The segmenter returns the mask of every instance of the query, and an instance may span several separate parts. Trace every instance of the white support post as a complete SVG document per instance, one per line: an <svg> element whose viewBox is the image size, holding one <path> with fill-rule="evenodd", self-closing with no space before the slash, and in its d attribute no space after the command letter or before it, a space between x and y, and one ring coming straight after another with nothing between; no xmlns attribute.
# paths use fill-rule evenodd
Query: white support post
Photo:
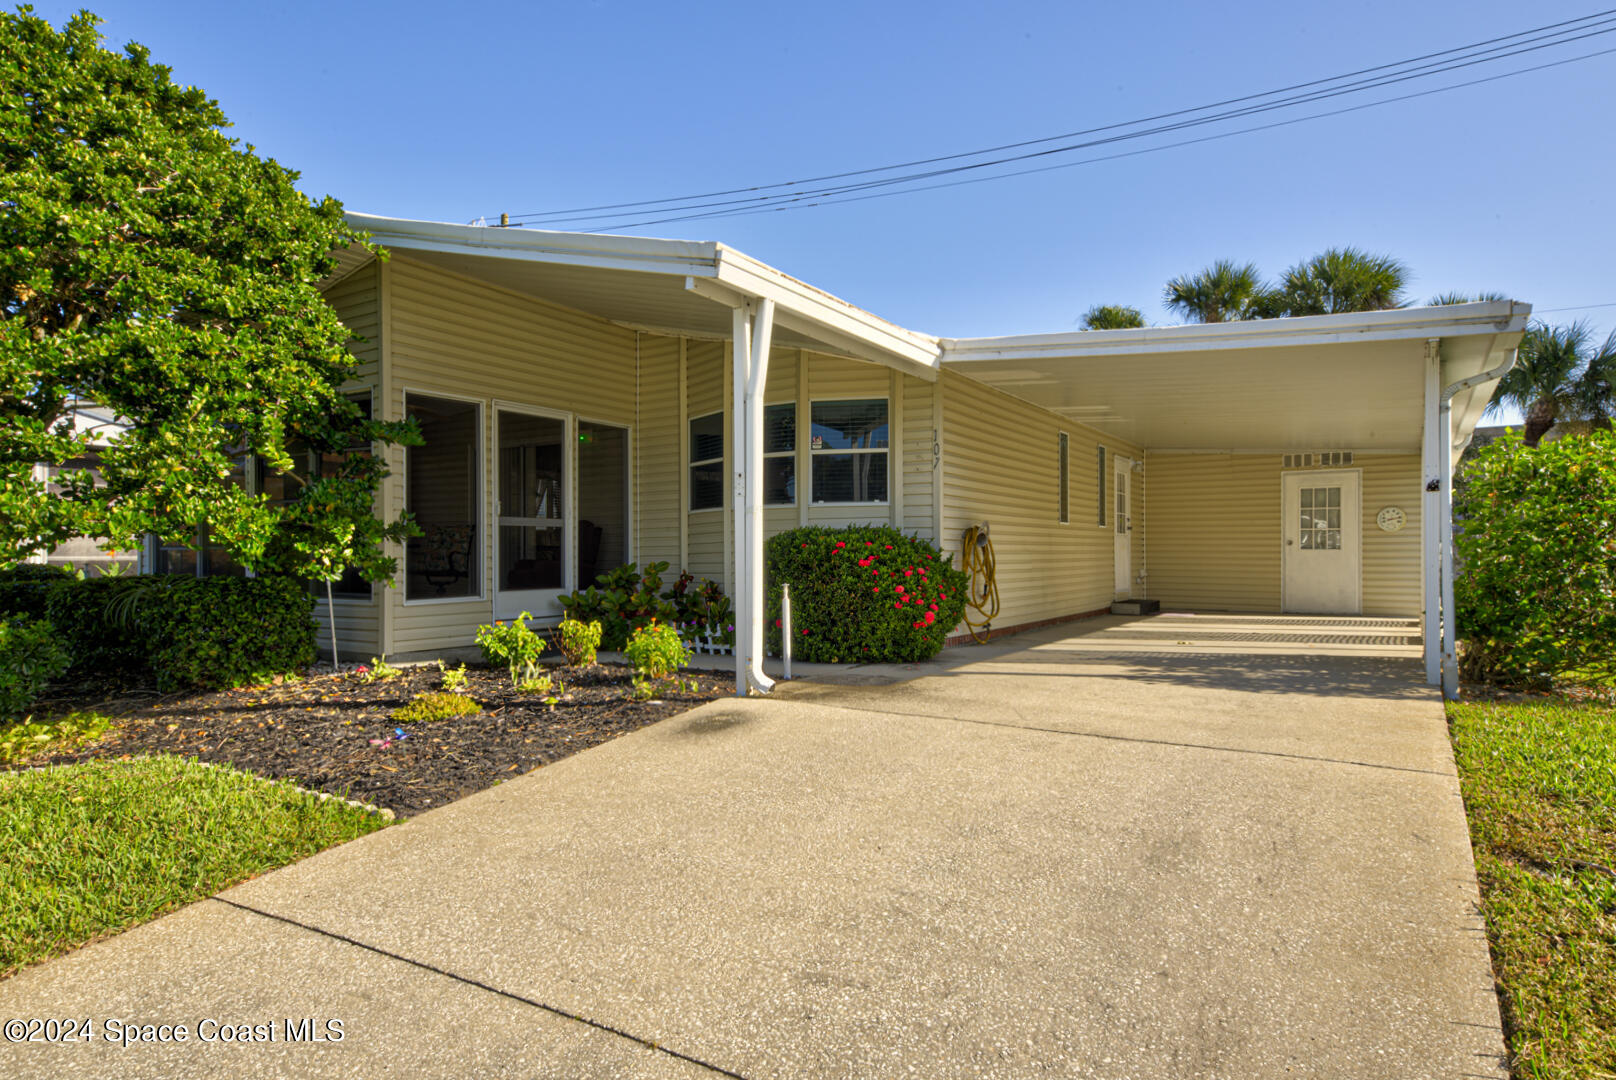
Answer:
<svg viewBox="0 0 1616 1080"><path fill-rule="evenodd" d="M747 659L750 653L751 609L747 590L750 579L747 564L750 550L747 544L746 479L748 461L746 393L751 367L753 309L749 303L733 309L731 382L732 390L730 462L731 466L730 502L732 531L733 583L735 622L735 692L739 697L747 694Z"/></svg>
<svg viewBox="0 0 1616 1080"><path fill-rule="evenodd" d="M1440 665L1442 635L1441 576L1442 554L1442 506L1441 491L1443 471L1441 467L1442 443L1439 430L1441 410L1440 341L1431 338L1426 345L1424 376L1424 417L1422 451L1422 508L1421 527L1424 601L1423 642L1427 685L1437 685L1441 682Z"/></svg>
<svg viewBox="0 0 1616 1080"><path fill-rule="evenodd" d="M1455 555L1453 534L1452 485L1453 473L1452 458L1451 409L1445 401L1441 410L1441 430L1443 441L1440 499L1441 542L1442 552L1441 583L1443 622L1441 665L1443 695L1451 701L1458 698L1457 637L1458 632L1454 591Z"/></svg>

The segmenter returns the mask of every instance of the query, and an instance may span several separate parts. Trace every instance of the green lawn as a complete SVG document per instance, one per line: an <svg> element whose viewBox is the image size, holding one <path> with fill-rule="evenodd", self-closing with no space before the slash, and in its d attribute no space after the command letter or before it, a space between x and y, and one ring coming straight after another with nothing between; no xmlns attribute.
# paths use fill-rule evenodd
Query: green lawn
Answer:
<svg viewBox="0 0 1616 1080"><path fill-rule="evenodd" d="M382 816L238 771L164 756L122 761L95 761L59 768L0 773L0 977L95 939L128 928L241 881L385 826Z"/></svg>
<svg viewBox="0 0 1616 1080"><path fill-rule="evenodd" d="M1501 985L1514 1076L1531 1080L1616 1077L1616 709L1545 701L1541 704L1453 704L1448 712L1470 826L1494 966Z"/></svg>

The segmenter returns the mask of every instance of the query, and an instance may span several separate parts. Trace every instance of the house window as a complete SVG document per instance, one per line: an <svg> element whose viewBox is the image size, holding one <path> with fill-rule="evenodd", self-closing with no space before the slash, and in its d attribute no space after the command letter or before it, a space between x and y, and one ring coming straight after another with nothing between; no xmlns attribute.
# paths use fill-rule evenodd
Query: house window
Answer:
<svg viewBox="0 0 1616 1080"><path fill-rule="evenodd" d="M481 406L477 403L407 393L405 413L416 421L423 439L422 445L408 447L406 458L406 508L423 534L407 541L405 556L405 600L429 600L481 595L479 525L481 501Z"/></svg>
<svg viewBox="0 0 1616 1080"><path fill-rule="evenodd" d="M1058 522L1064 524L1069 523L1068 484L1068 459L1069 441L1067 433L1061 431L1058 436Z"/></svg>
<svg viewBox="0 0 1616 1080"><path fill-rule="evenodd" d="M689 426L690 511L722 508L724 502L724 413L717 412L690 419Z"/></svg>
<svg viewBox="0 0 1616 1080"><path fill-rule="evenodd" d="M884 399L814 401L811 420L812 498L813 503L885 503L888 498L888 402Z"/></svg>
<svg viewBox="0 0 1616 1080"><path fill-rule="evenodd" d="M98 576L109 571L114 573L129 572L137 569L139 548L121 550L106 548L104 539L76 537L64 541L50 549L43 557L45 564L81 570L87 576ZM40 466L47 492L54 497L61 497L64 492L82 482L85 475L94 487L104 487L105 483L100 474L100 459L97 451L92 449L83 457L69 460L59 465Z"/></svg>
<svg viewBox="0 0 1616 1080"><path fill-rule="evenodd" d="M763 467L764 501L767 506L793 506L796 502L795 479L796 409L794 402L765 406L763 425Z"/></svg>
<svg viewBox="0 0 1616 1080"><path fill-rule="evenodd" d="M1106 450L1105 446L1098 446L1097 451L1097 487L1098 525L1102 527L1107 526L1107 471Z"/></svg>
<svg viewBox="0 0 1616 1080"><path fill-rule="evenodd" d="M173 537L158 545L155 572L161 574L202 577L221 576L241 577L246 575L245 567L235 561L228 549L212 541L208 527L202 523L185 543ZM248 478L259 470L248 468L258 460L241 454L233 459L228 481L232 486L253 491Z"/></svg>

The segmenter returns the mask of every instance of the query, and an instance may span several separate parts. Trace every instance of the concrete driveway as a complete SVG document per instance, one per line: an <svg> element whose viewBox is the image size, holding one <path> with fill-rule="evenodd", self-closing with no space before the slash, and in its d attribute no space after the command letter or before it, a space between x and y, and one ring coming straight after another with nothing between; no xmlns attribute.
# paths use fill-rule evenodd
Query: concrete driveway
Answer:
<svg viewBox="0 0 1616 1080"><path fill-rule="evenodd" d="M283 870L0 984L0 1015L274 1025L277 1042L116 1047L0 1045L0 1073L10 1076L809 1077L1504 1077L1502 1041L1468 841L1440 704L1400 645L1329 642L1297 623L1293 642L1230 642L1210 622L1111 620L1040 631L917 669L894 685L881 670L843 673L854 685L793 683L769 700L719 701ZM341 1042L286 1043L283 1019L342 1020ZM1128 637L1173 627L1171 639Z"/></svg>

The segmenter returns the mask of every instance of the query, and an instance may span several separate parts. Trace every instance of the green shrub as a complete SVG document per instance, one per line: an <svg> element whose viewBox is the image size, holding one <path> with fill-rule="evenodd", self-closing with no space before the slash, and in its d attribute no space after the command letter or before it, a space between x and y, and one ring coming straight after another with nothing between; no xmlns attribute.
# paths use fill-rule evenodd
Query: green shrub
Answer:
<svg viewBox="0 0 1616 1080"><path fill-rule="evenodd" d="M665 623L674 621L676 608L659 594L662 584L661 575L670 567L666 561L646 564L643 574L635 563L630 563L605 573L597 579L599 584L558 598L568 616L581 622L598 621L602 626L601 648L616 651L623 649L633 631L654 621Z"/></svg>
<svg viewBox="0 0 1616 1080"><path fill-rule="evenodd" d="M71 654L73 669L78 672L119 673L150 667L150 649L159 636L158 619L166 602L167 591L177 579L163 576L136 577L65 579L52 585L47 594L46 616L57 629Z"/></svg>
<svg viewBox="0 0 1616 1080"><path fill-rule="evenodd" d="M1527 448L1513 435L1485 447L1465 469L1465 483L1455 514L1461 523L1455 593L1465 678L1540 687L1559 675L1600 682L1616 678L1616 434L1596 431Z"/></svg>
<svg viewBox="0 0 1616 1080"><path fill-rule="evenodd" d="M590 665L595 664L603 630L599 621L583 622L569 616L561 621L557 629L557 638L561 652L569 666Z"/></svg>
<svg viewBox="0 0 1616 1080"><path fill-rule="evenodd" d="M675 608L673 619L681 634L687 639L704 638L714 644L734 646L733 612L730 600L719 584L708 579L697 579L685 572L663 595Z"/></svg>
<svg viewBox="0 0 1616 1080"><path fill-rule="evenodd" d="M439 666L442 673L441 684L442 691L456 692L467 689L469 679L466 667L464 663L453 669L445 668L440 661Z"/></svg>
<svg viewBox="0 0 1616 1080"><path fill-rule="evenodd" d="M425 723L449 719L460 716L475 714L481 711L479 705L464 695L440 691L421 694L407 704L393 711L390 718L399 723Z"/></svg>
<svg viewBox="0 0 1616 1080"><path fill-rule="evenodd" d="M791 584L794 656L812 662L913 662L934 656L962 616L968 589L968 576L951 565L951 558L929 543L885 526L856 526L840 529L808 526L773 536L766 542L767 638L770 651L778 654L781 647L780 608L781 584Z"/></svg>
<svg viewBox="0 0 1616 1080"><path fill-rule="evenodd" d="M0 570L0 615L24 615L43 618L47 614L46 607L49 588L59 582L74 580L82 576L76 572L57 566L23 563L9 569Z"/></svg>
<svg viewBox="0 0 1616 1080"><path fill-rule="evenodd" d="M47 611L70 651L75 671L150 670L164 689L233 687L258 682L308 666L314 659L313 600L301 580L281 576L202 578L154 575L64 581L50 587Z"/></svg>
<svg viewBox="0 0 1616 1080"><path fill-rule="evenodd" d="M70 750L95 740L106 732L113 722L106 716L91 711L73 713L47 721L23 721L0 728L0 765L18 764L40 755Z"/></svg>
<svg viewBox="0 0 1616 1080"><path fill-rule="evenodd" d="M149 659L160 686L167 688L222 688L262 682L273 676L295 672L310 665L315 657L314 602L302 580L283 576L250 578L177 578L161 600L161 610L153 617L159 630Z"/></svg>
<svg viewBox="0 0 1616 1080"><path fill-rule="evenodd" d="M545 646L543 638L525 624L531 615L524 611L514 621L502 621L478 627L475 640L488 664L507 666L512 682L519 685L536 679L539 658Z"/></svg>
<svg viewBox="0 0 1616 1080"><path fill-rule="evenodd" d="M8 620L0 620L0 718L20 717L52 680L61 676L69 669L70 655L50 622L23 617L16 617Z"/></svg>
<svg viewBox="0 0 1616 1080"><path fill-rule="evenodd" d="M652 623L636 630L625 645L624 652L639 678L653 680L667 677L689 663L690 653L674 626L658 623Z"/></svg>

